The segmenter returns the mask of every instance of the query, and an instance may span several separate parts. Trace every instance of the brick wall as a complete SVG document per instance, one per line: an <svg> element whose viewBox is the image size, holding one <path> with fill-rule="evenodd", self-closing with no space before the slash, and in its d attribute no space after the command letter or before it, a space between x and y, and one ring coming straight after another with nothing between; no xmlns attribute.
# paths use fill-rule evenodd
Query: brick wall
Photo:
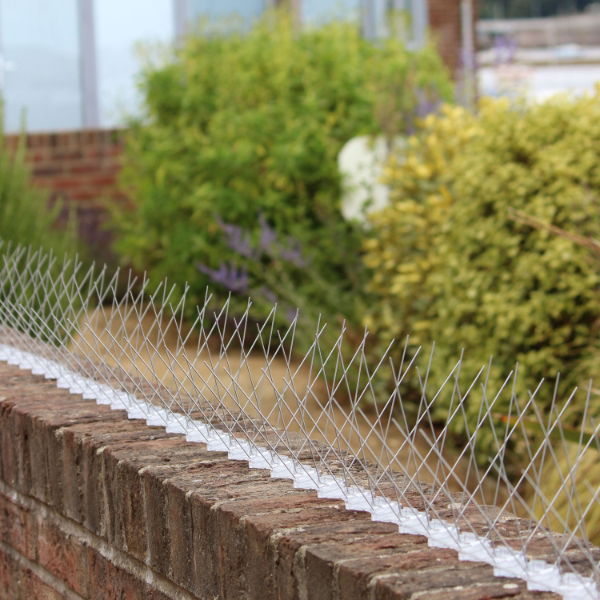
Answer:
<svg viewBox="0 0 600 600"><path fill-rule="evenodd" d="M76 207L79 225L83 238L89 241L96 256L105 259L110 256L109 248L110 238L104 227L106 200L123 201L124 197L117 187L117 178L121 163L122 135L119 130L84 130L71 132L29 134L24 138L26 159L30 166L34 183L50 192L50 200L63 200L65 204ZM7 143L13 150L19 142L19 136L7 136Z"/></svg>
<svg viewBox="0 0 600 600"><path fill-rule="evenodd" d="M560 600L554 593L528 593L520 580L494 577L491 567L481 563L459 562L455 551L430 548L422 536L398 534L395 525L371 522L367 513L344 510L339 500L318 499L314 492L294 489L289 481L271 479L266 471L250 470L244 461L231 461L222 453L207 452L202 444L189 444L181 437L127 418L123 414L59 389L51 382L0 362L0 600L82 599L133 600L199 599L264 600L482 600L487 599Z"/></svg>

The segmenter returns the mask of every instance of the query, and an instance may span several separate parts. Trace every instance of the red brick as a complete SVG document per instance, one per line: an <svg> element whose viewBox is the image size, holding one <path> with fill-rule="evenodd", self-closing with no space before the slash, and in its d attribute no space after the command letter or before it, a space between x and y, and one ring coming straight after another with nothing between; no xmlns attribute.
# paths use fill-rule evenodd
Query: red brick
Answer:
<svg viewBox="0 0 600 600"><path fill-rule="evenodd" d="M87 552L88 574L89 581L93 583L90 587L90 592L88 598L91 600L144 600L145 585L132 575L122 569L118 568L110 562L90 548Z"/></svg>
<svg viewBox="0 0 600 600"><path fill-rule="evenodd" d="M88 175L95 175L98 171L98 164L91 162L85 162L79 161L77 162L73 162L65 165L65 171L70 173Z"/></svg>
<svg viewBox="0 0 600 600"><path fill-rule="evenodd" d="M45 181L49 183L54 183L53 177L62 174L63 170L62 165L50 164L39 165L34 167L32 171L33 176L38 182ZM42 162L39 160L38 164Z"/></svg>
<svg viewBox="0 0 600 600"><path fill-rule="evenodd" d="M0 600L63 600L63 594L59 592L43 581L29 569L20 564L7 554L0 548Z"/></svg>
<svg viewBox="0 0 600 600"><path fill-rule="evenodd" d="M36 530L29 511L15 504L8 498L0 493L0 540L14 549L22 555L33 560L35 557L35 550Z"/></svg>
<svg viewBox="0 0 600 600"><path fill-rule="evenodd" d="M116 177L112 174L103 174L103 175L90 178L89 182L89 185L100 188L105 187L111 187L116 185Z"/></svg>
<svg viewBox="0 0 600 600"><path fill-rule="evenodd" d="M36 542L37 550L36 562L55 577L63 582L72 590L84 597L88 594L88 557L87 548L72 536L66 535L55 525L40 517L37 523L37 538Z"/></svg>

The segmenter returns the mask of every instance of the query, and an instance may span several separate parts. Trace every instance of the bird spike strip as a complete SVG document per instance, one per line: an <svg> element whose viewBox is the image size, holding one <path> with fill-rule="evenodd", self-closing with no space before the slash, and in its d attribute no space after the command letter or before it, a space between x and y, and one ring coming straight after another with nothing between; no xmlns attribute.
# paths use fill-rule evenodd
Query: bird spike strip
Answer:
<svg viewBox="0 0 600 600"><path fill-rule="evenodd" d="M448 368L447 377L434 385L431 370L433 355L408 344L391 344L374 362L367 350L367 334L349 349L344 326L336 336L325 336L326 324L317 322L313 340L299 353L297 346L298 313L282 327L275 305L266 319L253 321L251 301L242 314L232 315L231 300L215 309L209 293L190 319L183 292L165 282L151 287L147 278L86 265L74 257L62 259L39 250L5 245L1 250L0 283L0 359L56 381L57 386L140 419L229 455L229 459L247 461L250 468L268 469L273 477L291 479L295 488L314 489L319 497L342 499L348 509L368 511L374 520L396 523L400 533L426 535L430 546L455 549L461 560L489 562L496 575L525 579L530 590L554 591L566 599L600 599L599 549L590 543L585 529L591 515L598 515L598 486L594 489L581 474L599 459L598 418L592 414L593 388L577 389L560 399L558 379L520 395L516 367L497 390L488 384L489 362L464 386L460 359ZM578 427L565 423L576 402L580 416ZM549 388L549 399L543 406L539 397ZM503 419L496 412L502 398ZM514 455L521 459L516 469Z"/></svg>

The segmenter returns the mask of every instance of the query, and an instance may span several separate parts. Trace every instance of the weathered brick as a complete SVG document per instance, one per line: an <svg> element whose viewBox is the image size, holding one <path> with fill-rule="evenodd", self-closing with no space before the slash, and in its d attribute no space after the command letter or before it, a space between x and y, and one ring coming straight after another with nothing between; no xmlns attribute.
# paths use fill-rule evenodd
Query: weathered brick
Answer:
<svg viewBox="0 0 600 600"><path fill-rule="evenodd" d="M514 598L536 600L557 600L557 595L537 592L533 594L527 591L525 582L515 579L494 577L490 566L477 563L458 563L447 569L422 568L401 573L391 573L376 579L372 589L375 596L382 600L461 600L465 598L472 600L486 600L494 598Z"/></svg>
<svg viewBox="0 0 600 600"><path fill-rule="evenodd" d="M104 452L113 447L125 447L144 439L168 437L163 431L147 428L141 421L126 421L124 413L117 411L110 411L110 419L89 423L85 422L61 428L56 433L56 438L62 442L62 458L64 477L63 490L64 488L63 502L66 516L83 523L93 532L113 539L114 511L113 491L115 491L113 480L106 480L107 468Z"/></svg>
<svg viewBox="0 0 600 600"><path fill-rule="evenodd" d="M14 549L22 555L30 559L35 559L35 550L36 532L32 517L27 509L16 504L0 492L0 540Z"/></svg>
<svg viewBox="0 0 600 600"><path fill-rule="evenodd" d="M110 562L90 548L87 553L88 571L89 582L93 582L88 596L90 600L144 600L145 585L130 573L116 567Z"/></svg>
<svg viewBox="0 0 600 600"><path fill-rule="evenodd" d="M0 600L64 600L64 595L43 581L29 569L25 567L3 551L0 546Z"/></svg>
<svg viewBox="0 0 600 600"><path fill-rule="evenodd" d="M53 523L45 519L37 517L36 562L55 577L65 583L69 588L83 597L87 597L89 591L88 562L88 556L87 547L74 536L66 535Z"/></svg>
<svg viewBox="0 0 600 600"><path fill-rule="evenodd" d="M420 551L428 552L425 538L418 536L402 536L395 533L390 535L372 536L352 542L347 540L343 544L332 542L322 542L318 544L311 544L304 547L303 560L306 573L307 590L309 595L317 600L326 600L336 597L339 589L351 587L358 590L361 585L359 579L366 583L371 574L389 568L389 559L393 554L394 558L411 552ZM345 563L363 563L368 560L372 570L370 575L359 578L353 577L355 581L349 582L347 577L342 577L342 585L338 585L338 568ZM364 589L366 594L366 585Z"/></svg>
<svg viewBox="0 0 600 600"><path fill-rule="evenodd" d="M3 551L2 547L0 547L0 600L15 600L15 599L19 593L19 589L22 585L23 581L22 582L23 575L17 565L9 555Z"/></svg>
<svg viewBox="0 0 600 600"><path fill-rule="evenodd" d="M367 519L351 519L346 521L332 522L325 522L317 521L297 527L289 532L285 530L272 533L269 544L274 548L274 575L275 587L279 597L290 598L299 598L298 584L300 579L305 580L298 572L300 568L304 569L304 553L299 553L300 549L307 546L316 544L337 542L341 544L363 539L390 535L397 536L397 529L392 524L386 523L372 522Z"/></svg>

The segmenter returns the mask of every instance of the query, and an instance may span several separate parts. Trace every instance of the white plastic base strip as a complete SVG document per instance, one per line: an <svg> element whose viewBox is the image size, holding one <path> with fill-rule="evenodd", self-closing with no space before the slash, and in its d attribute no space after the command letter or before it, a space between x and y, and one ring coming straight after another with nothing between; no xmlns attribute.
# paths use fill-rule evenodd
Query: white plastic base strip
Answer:
<svg viewBox="0 0 600 600"><path fill-rule="evenodd" d="M273 478L291 479L295 488L315 490L319 498L329 498L343 500L347 509L370 512L373 520L397 524L400 533L417 534L427 537L429 546L457 550L460 560L489 563L494 569L494 575L502 577L515 577L524 580L531 591L546 591L558 593L566 600L600 600L600 592L591 578L575 573L561 573L557 566L541 560L530 560L522 553L504 546L494 546L486 539L470 532L460 532L453 523L428 518L425 513L380 496L373 496L368 489L346 485L341 479L322 474L314 468L248 441L235 437L208 424L148 403L124 391L120 391L74 372L55 362L10 346L0 344L0 359L49 379L55 379L58 387L116 409L125 410L130 419L144 419L148 425L165 427L167 432L185 435L187 441L205 443L208 451L227 452L230 459L247 461L250 468L269 470Z"/></svg>

